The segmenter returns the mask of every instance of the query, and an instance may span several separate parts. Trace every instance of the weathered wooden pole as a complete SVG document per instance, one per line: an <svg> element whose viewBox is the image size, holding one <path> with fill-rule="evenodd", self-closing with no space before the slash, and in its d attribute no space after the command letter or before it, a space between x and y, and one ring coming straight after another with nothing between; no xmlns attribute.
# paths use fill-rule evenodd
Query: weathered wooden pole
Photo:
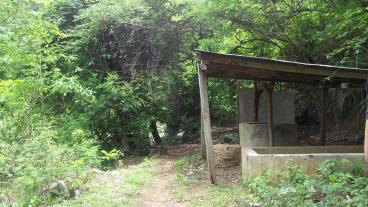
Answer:
<svg viewBox="0 0 368 207"><path fill-rule="evenodd" d="M201 151L201 157L202 159L206 159L206 147L204 133L204 132L203 115L201 107L200 108L201 112L200 116L201 122L200 137ZM200 66L198 62L197 64L197 71L199 75L200 72Z"/></svg>
<svg viewBox="0 0 368 207"><path fill-rule="evenodd" d="M365 160L367 164L368 162L368 118L366 114L365 129L365 135L364 146Z"/></svg>
<svg viewBox="0 0 368 207"><path fill-rule="evenodd" d="M264 84L264 87L267 94L268 102L268 124L267 122L268 128L269 138L268 143L270 148L271 147L273 146L273 102L272 98L274 83L270 83L272 84Z"/></svg>
<svg viewBox="0 0 368 207"><path fill-rule="evenodd" d="M320 130L320 145L324 146L326 143L326 96L328 92L328 88L324 85L322 85L321 88L321 112L320 117L321 115Z"/></svg>
<svg viewBox="0 0 368 207"><path fill-rule="evenodd" d="M206 149L207 162L209 171L210 179L211 183L213 184L217 184L217 181L215 171L215 165L213 153L213 146L211 132L210 114L209 110L208 93L207 76L205 70L207 69L206 65L202 64L198 66L199 87L200 91L201 109L201 114L203 125L203 132Z"/></svg>
<svg viewBox="0 0 368 207"><path fill-rule="evenodd" d="M206 147L204 135L204 127L202 113L201 114L201 131L200 135L201 147L201 157L202 159L206 159Z"/></svg>
<svg viewBox="0 0 368 207"><path fill-rule="evenodd" d="M365 117L365 133L364 146L365 160L367 164L368 162L368 105L367 105ZM368 97L368 80L367 78L366 87L366 93L367 93L366 97Z"/></svg>

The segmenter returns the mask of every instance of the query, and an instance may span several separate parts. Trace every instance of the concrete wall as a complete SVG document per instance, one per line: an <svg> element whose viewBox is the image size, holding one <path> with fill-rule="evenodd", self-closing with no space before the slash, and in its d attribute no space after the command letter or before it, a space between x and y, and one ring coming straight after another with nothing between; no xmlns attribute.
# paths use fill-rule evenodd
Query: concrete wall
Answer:
<svg viewBox="0 0 368 207"><path fill-rule="evenodd" d="M273 91L273 118L275 124L295 124L295 114L294 97L291 92L283 92ZM248 88L241 88L238 92L238 117L239 123L246 122L253 122L253 118L254 100L254 89ZM266 94L267 93L263 92L260 97L258 110L259 122L267 122L267 99Z"/></svg>
<svg viewBox="0 0 368 207"><path fill-rule="evenodd" d="M269 139L268 135L268 131L267 124L265 123L254 123L250 122L252 123L239 123L239 133L240 143L241 147L263 147L268 146L268 139Z"/></svg>
<svg viewBox="0 0 368 207"><path fill-rule="evenodd" d="M253 177L262 175L265 171L270 169L275 170L286 170L291 166L298 166L308 174L315 174L318 166L325 161L331 159L336 159L340 168L347 171L351 169L354 165L354 163L361 163L365 166L364 170L367 175L368 173L368 166L364 164L364 155L362 152L362 146L321 146L317 147L284 147L262 148L246 148L242 147L242 175L248 177ZM284 154L286 153L293 153L291 154ZM351 161L349 163L345 160Z"/></svg>
<svg viewBox="0 0 368 207"><path fill-rule="evenodd" d="M253 119L254 99L254 89L242 88L238 92L238 107L239 129L239 133L240 143L242 147L263 147L268 146L267 112L267 99L265 91L260 96L258 111L259 123L252 123ZM295 113L294 98L291 92L273 92L273 107L274 129L273 127L274 139L273 146L293 146L297 145L297 126L295 123Z"/></svg>
<svg viewBox="0 0 368 207"><path fill-rule="evenodd" d="M266 123L257 123L252 122L248 123L239 123L239 133L240 145L243 147L264 147L268 146L268 127ZM297 146L297 128L296 124L274 124L273 131L274 135L273 146Z"/></svg>

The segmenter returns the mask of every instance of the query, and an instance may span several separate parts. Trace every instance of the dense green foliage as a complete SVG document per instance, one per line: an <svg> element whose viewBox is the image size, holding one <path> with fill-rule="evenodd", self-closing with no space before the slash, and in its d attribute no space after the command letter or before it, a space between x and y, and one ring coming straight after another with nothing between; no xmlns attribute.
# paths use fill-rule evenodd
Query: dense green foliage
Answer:
<svg viewBox="0 0 368 207"><path fill-rule="evenodd" d="M149 136L159 125L166 131L162 135L163 143L177 143L187 140L196 134L199 126L199 103L195 62L193 50L199 48L213 51L317 63L367 67L368 59L368 4L362 0L357 1L337 0L332 1L308 0L304 1L290 0L271 1L241 0L71 0L1 0L0 5L0 203L19 205L42 205L51 204L70 195L60 195L47 191L47 187L58 180L64 180L71 190L82 184L88 176L87 168L110 164L121 156L119 152L126 154L148 154L155 141ZM251 86L252 82L210 79L209 84L213 123L220 125L235 121L235 93L238 86ZM351 105L362 101L359 91L348 92L332 91L331 99L339 100L336 105L332 100L328 110L336 112L337 118L344 119ZM285 90L293 87L297 92L297 106L300 114L314 114L319 109L308 107L319 100L308 96L309 91L299 92L302 86L284 85ZM360 113L360 107L353 112Z"/></svg>
<svg viewBox="0 0 368 207"><path fill-rule="evenodd" d="M360 173L362 167L350 165L354 167L347 172L342 171L337 166L335 161L330 160L322 164L319 168L318 174L315 176L308 176L304 174L302 170L296 167L290 167L286 172L277 172L269 171L262 176L252 179L245 180L244 187L250 190L250 192L254 194L254 202L266 204L265 206L364 206L368 205L367 199L368 197L367 178ZM345 162L350 162L346 160Z"/></svg>

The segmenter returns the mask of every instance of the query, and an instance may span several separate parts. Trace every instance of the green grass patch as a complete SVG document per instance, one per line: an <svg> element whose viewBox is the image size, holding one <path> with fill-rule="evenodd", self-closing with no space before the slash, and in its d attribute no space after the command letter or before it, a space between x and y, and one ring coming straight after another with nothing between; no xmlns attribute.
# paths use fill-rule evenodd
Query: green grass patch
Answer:
<svg viewBox="0 0 368 207"><path fill-rule="evenodd" d="M135 166L123 169L116 170L102 175L97 176L95 180L89 184L88 191L83 193L76 199L67 201L59 206L82 207L90 206L109 207L122 206L126 207L133 206L131 198L139 189L148 184L151 183L155 176L155 172L152 166L156 161L152 159L146 159L141 163Z"/></svg>
<svg viewBox="0 0 368 207"><path fill-rule="evenodd" d="M175 165L175 172L176 170L175 178L176 180L185 185L198 181L201 177L203 173L203 170L205 166L202 160L201 159L199 154L194 154L196 155L188 156L183 156L176 160Z"/></svg>

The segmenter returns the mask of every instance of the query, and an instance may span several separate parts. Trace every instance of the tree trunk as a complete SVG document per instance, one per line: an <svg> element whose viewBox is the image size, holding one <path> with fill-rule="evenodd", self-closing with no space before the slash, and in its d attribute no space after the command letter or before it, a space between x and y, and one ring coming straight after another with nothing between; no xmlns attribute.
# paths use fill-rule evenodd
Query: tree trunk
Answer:
<svg viewBox="0 0 368 207"><path fill-rule="evenodd" d="M158 132L157 126L156 124L156 120L154 120L150 122L150 127L153 138L156 144L159 145L161 144L161 138Z"/></svg>

